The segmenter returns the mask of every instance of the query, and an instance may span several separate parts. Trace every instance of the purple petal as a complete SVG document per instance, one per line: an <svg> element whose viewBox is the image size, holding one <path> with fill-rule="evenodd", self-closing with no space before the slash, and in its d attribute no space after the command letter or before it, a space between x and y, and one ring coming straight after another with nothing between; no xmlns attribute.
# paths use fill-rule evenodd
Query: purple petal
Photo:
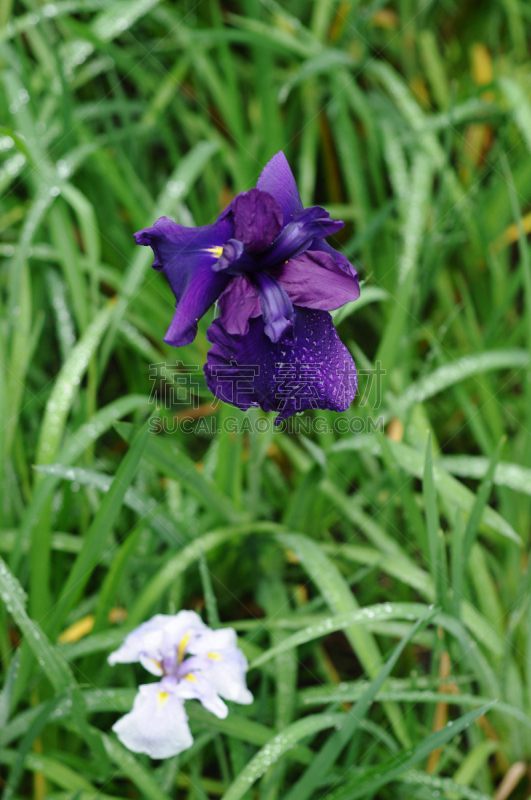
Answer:
<svg viewBox="0 0 531 800"><path fill-rule="evenodd" d="M358 277L358 273L353 266L344 255L335 249L324 239L315 239L310 246L309 249L313 251L319 250L332 256L337 266L341 268L345 272L356 278Z"/></svg>
<svg viewBox="0 0 531 800"><path fill-rule="evenodd" d="M332 255L325 252L308 250L304 253L290 260L279 270L275 274L280 284L294 305L310 308L331 311L340 307L346 303L357 300L360 293L358 278L346 273L336 263Z"/></svg>
<svg viewBox="0 0 531 800"><path fill-rule="evenodd" d="M275 424L297 412L310 408L316 408L343 411L347 409L355 396L357 388L357 374L351 355L339 339L330 315L326 312L295 307L294 328L275 345L265 334L263 318L250 319L248 335L232 337L223 327L219 319L215 320L207 332L207 337L212 343L204 369L209 389L219 398L244 410L252 406L260 406L264 411L280 411Z"/></svg>
<svg viewBox="0 0 531 800"><path fill-rule="evenodd" d="M225 330L230 334L245 335L249 329L249 318L261 315L262 311L258 289L247 276L238 276L233 278L218 300L218 306L220 313L220 321Z"/></svg>
<svg viewBox="0 0 531 800"><path fill-rule="evenodd" d="M213 270L217 272L229 269L233 264L235 262L239 260L244 252L243 243L231 237L224 246L221 254L217 262L212 267Z"/></svg>
<svg viewBox="0 0 531 800"><path fill-rule="evenodd" d="M246 335L249 329L249 319L263 314L266 333L272 341L277 341L292 324L293 306L288 296L274 276L266 273L256 272L251 279L246 276L237 276L229 284L227 288L219 298L220 320L222 326L229 334Z"/></svg>
<svg viewBox="0 0 531 800"><path fill-rule="evenodd" d="M257 257L257 262L260 268L274 268L282 264L289 259L295 257L309 248L313 241L333 234L343 227L344 223L338 220L332 220L327 212L320 207L314 206L295 213L295 219L286 226L278 237L268 249Z"/></svg>
<svg viewBox="0 0 531 800"><path fill-rule="evenodd" d="M257 272L254 276L257 284L265 327L264 328L265 333L272 342L278 342L288 329L292 327L294 315L294 310L290 299L276 278L266 272Z"/></svg>
<svg viewBox="0 0 531 800"><path fill-rule="evenodd" d="M302 210L303 206L294 177L284 154L281 150L265 166L257 182L257 188L272 195L278 202L282 210L284 225L287 225L297 211Z"/></svg>
<svg viewBox="0 0 531 800"><path fill-rule="evenodd" d="M236 239L242 242L250 253L259 253L268 248L281 231L283 226L283 214L279 204L272 195L256 188L240 194L233 200L231 207L234 219L234 235Z"/></svg>
<svg viewBox="0 0 531 800"><path fill-rule="evenodd" d="M154 268L163 270L177 299L175 314L164 339L168 343L175 346L183 346L193 341L197 332L197 323L225 288L230 277L222 272L214 272L212 268L222 254L223 247L233 234L232 217L225 212L213 225L196 228L186 228L164 217L159 218L153 227L145 229L134 234L137 244L151 246L155 255Z"/></svg>

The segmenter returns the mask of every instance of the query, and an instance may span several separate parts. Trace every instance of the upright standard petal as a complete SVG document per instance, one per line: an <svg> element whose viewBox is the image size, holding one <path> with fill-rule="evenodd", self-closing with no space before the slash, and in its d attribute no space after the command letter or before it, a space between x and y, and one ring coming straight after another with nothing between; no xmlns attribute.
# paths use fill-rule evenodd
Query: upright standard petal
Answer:
<svg viewBox="0 0 531 800"><path fill-rule="evenodd" d="M158 683L141 685L135 699L132 711L121 718L114 724L113 729L122 743L133 752L144 753L155 759L169 758L192 746L193 740L189 727L183 701L176 692L173 683L162 681Z"/></svg>
<svg viewBox="0 0 531 800"><path fill-rule="evenodd" d="M287 225L297 211L301 210L303 206L299 193L296 182L284 153L280 151L266 164L257 182L257 188L270 194L276 199L282 209L284 225Z"/></svg>
<svg viewBox="0 0 531 800"><path fill-rule="evenodd" d="M256 188L240 194L233 200L231 207L234 219L234 238L242 243L250 253L259 253L268 248L281 231L283 227L283 215L280 205L271 194Z"/></svg>
<svg viewBox="0 0 531 800"><path fill-rule="evenodd" d="M265 334L264 320L260 318L250 319L248 335L244 336L229 335L217 319L209 328L207 337L212 344L204 370L209 388L218 398L244 410L252 406L259 406L266 411L278 411L277 424L293 414L309 408L345 411L354 398L357 388L357 373L351 355L339 339L331 317L327 312L295 306L294 328L275 345Z"/></svg>
<svg viewBox="0 0 531 800"><path fill-rule="evenodd" d="M183 346L193 341L197 332L197 323L224 290L230 278L224 271L218 272L212 269L222 254L224 245L233 236L233 223L231 214L226 212L212 225L196 228L186 228L164 217L159 218L153 227L145 229L134 234L137 244L151 246L155 255L153 267L164 272L169 282L177 301L175 314L164 340L173 346Z"/></svg>
<svg viewBox="0 0 531 800"><path fill-rule="evenodd" d="M357 274L351 275L337 265L332 255L326 252L307 250L306 252L290 260L274 273L280 284L294 305L321 310L330 311L340 308L344 304L358 299L360 292Z"/></svg>

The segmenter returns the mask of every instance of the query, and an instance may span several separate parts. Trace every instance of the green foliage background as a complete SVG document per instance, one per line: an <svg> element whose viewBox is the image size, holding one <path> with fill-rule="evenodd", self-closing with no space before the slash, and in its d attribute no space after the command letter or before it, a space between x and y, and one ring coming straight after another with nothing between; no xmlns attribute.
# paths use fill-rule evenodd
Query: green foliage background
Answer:
<svg viewBox="0 0 531 800"><path fill-rule="evenodd" d="M527 765L531 757L531 635L529 548L531 477L531 272L526 232L531 230L531 69L528 58L531 8L524 0L420 2L218 0L58 0L54 3L0 1L0 232L0 505L0 652L3 689L0 695L0 780L5 798L259 798L263 800L529 797ZM250 430L261 415L212 405L204 380L199 384L200 428L190 435L173 423L178 408L158 409L171 433L150 433L150 364L205 363L207 318L194 344L178 352L162 343L175 303L163 277L151 270L151 250L134 246L132 233L165 214L186 225L211 223L234 194L253 186L266 160L283 148L293 168L305 204L321 204L347 223L335 242L360 269L362 299L335 315L339 331L361 370L385 369L380 392L362 374L359 397L343 418L358 432L333 432L334 413L319 413L330 424L313 431ZM135 623L185 607L200 610L211 625L234 625L252 667L247 678L256 700L220 721L191 701L187 705L195 741L192 749L161 764L126 752L109 728L130 706L143 672L130 666L109 668L105 658Z"/></svg>

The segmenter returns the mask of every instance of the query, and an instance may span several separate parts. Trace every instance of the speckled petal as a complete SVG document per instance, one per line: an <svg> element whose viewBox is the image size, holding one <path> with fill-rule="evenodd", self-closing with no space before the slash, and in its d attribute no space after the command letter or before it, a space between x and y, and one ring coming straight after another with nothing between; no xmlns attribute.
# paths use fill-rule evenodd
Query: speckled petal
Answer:
<svg viewBox="0 0 531 800"><path fill-rule="evenodd" d="M295 413L310 408L343 411L349 407L357 391L357 373L351 355L339 339L330 315L324 311L306 309L296 306L293 329L277 343L272 343L265 333L263 318L250 319L248 335L236 336L226 333L218 318L209 328L207 336L212 343L205 370L208 387L217 397L244 410L252 406L259 406L266 411L279 411L276 424Z"/></svg>

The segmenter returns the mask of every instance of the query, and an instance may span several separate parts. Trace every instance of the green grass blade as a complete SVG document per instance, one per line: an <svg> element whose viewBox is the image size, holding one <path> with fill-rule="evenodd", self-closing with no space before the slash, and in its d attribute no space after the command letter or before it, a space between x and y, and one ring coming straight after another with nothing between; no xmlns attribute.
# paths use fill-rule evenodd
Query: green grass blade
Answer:
<svg viewBox="0 0 531 800"><path fill-rule="evenodd" d="M149 421L135 434L128 452L121 463L111 486L100 506L85 536L82 548L74 564L52 613L49 629L56 633L67 612L79 598L101 556L101 552L107 538L115 523L121 508L125 493L133 480L137 471L150 434Z"/></svg>
<svg viewBox="0 0 531 800"><path fill-rule="evenodd" d="M434 750L452 739L462 731L469 727L473 722L488 711L494 704L490 703L477 710L471 712L448 724L441 730L431 734L411 751L407 751L370 771L368 775L358 777L355 781L329 794L330 800L355 800L368 794L376 792L384 786L397 778L404 772L424 759Z"/></svg>
<svg viewBox="0 0 531 800"><path fill-rule="evenodd" d="M41 429L36 459L36 464L48 464L55 460L63 435L67 417L82 378L107 326L110 322L114 311L114 305L110 302L94 319L74 348L69 358L60 372L46 406L46 410Z"/></svg>
<svg viewBox="0 0 531 800"><path fill-rule="evenodd" d="M430 609L423 618L419 619L395 649L391 657L357 701L353 708L346 714L346 718L339 730L331 736L299 780L295 783L286 796L286 800L307 800L312 795L319 780L325 777L338 757L362 722L377 694L391 673L404 649L416 633L424 627L434 615L434 611Z"/></svg>

